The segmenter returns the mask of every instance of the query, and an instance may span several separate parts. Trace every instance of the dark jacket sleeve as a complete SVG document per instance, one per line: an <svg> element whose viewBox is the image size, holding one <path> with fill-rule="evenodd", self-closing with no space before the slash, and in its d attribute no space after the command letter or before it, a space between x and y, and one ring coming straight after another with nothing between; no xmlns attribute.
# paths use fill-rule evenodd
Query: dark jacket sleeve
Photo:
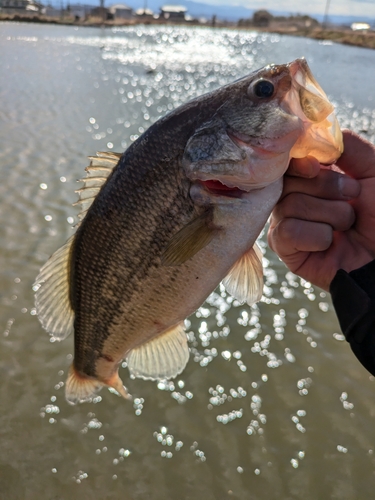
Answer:
<svg viewBox="0 0 375 500"><path fill-rule="evenodd" d="M330 290L334 307L343 333L357 358L370 373L375 376L375 260L362 267L349 273L343 270L339 270L336 274L330 286Z"/></svg>

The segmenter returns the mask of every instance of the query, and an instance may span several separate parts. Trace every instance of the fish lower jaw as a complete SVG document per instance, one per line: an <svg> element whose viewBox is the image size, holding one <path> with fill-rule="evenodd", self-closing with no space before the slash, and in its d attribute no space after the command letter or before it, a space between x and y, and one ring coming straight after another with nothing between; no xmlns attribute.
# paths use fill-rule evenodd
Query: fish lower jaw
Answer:
<svg viewBox="0 0 375 500"><path fill-rule="evenodd" d="M267 186L270 182L257 183L253 183L250 181L231 181L230 179L216 178L206 178L196 179L195 183L209 193L214 195L227 197L234 198L240 198L254 191L260 190Z"/></svg>
<svg viewBox="0 0 375 500"><path fill-rule="evenodd" d="M246 191L235 185L229 185L219 180L215 179L209 179L207 180L203 180L199 181L203 188L210 193L216 195L220 196L224 196L234 198L241 198Z"/></svg>

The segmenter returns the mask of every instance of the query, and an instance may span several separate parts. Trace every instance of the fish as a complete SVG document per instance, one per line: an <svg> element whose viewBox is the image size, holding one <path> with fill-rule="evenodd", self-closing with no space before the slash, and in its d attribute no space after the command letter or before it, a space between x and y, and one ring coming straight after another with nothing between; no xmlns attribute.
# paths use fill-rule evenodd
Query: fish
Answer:
<svg viewBox="0 0 375 500"><path fill-rule="evenodd" d="M103 386L111 388L126 399L131 397L117 372L124 359L131 377L155 380L174 378L183 371L189 359L189 349L183 321L198 309L212 291L222 282L228 293L241 302L250 305L261 299L263 287L262 254L256 241L281 194L283 177L291 158L313 155L323 164L333 163L343 151L342 136L333 106L313 76L304 58L286 64L266 66L234 82L187 102L155 122L124 153L103 152L91 157L77 203L81 209L77 231L42 267L34 284L36 312L43 328L58 342L74 332L74 359L65 384L65 395L68 402L74 404L91 400Z"/></svg>

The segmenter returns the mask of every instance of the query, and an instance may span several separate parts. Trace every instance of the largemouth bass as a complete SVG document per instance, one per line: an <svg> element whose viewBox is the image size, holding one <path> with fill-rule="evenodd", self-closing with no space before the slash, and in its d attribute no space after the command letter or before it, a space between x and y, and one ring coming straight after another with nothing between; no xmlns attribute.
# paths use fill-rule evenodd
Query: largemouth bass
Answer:
<svg viewBox="0 0 375 500"><path fill-rule="evenodd" d="M102 153L92 159L80 191L81 221L75 235L46 262L34 283L37 313L42 326L58 341L74 331L74 359L66 384L66 399L72 403L87 401L103 386L110 386L127 399L128 394L118 374L119 363L125 358L131 375L147 379L173 378L183 371L189 358L189 350L183 325L184 319L194 312L222 280L228 292L240 301L251 304L260 299L263 287L261 256L255 243L282 191L282 178L291 157L315 156L321 163L331 164L342 152L342 138L332 105L312 75L305 60L299 59L288 64L268 66L226 86L188 102L157 121L122 154Z"/></svg>

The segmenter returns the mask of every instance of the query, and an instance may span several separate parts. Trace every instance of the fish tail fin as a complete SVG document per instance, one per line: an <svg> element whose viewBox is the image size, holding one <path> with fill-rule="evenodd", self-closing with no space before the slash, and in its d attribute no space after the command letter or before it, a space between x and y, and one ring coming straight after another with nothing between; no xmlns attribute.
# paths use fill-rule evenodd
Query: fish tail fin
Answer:
<svg viewBox="0 0 375 500"><path fill-rule="evenodd" d="M124 399L131 399L131 395L127 391L122 382L117 372L109 380L105 382L80 374L72 364L69 372L65 387L65 396L68 403L73 405L85 402L90 402L96 393L100 391L102 387L107 386L111 387L117 391Z"/></svg>

